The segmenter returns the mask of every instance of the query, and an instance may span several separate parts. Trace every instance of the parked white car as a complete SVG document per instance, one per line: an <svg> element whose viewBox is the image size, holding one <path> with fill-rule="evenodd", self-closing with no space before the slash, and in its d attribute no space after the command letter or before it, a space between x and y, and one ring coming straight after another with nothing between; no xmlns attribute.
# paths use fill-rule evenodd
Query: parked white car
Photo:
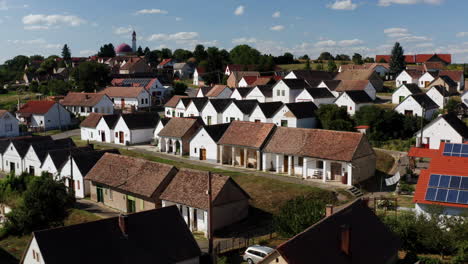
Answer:
<svg viewBox="0 0 468 264"><path fill-rule="evenodd" d="M244 261L246 261L250 264L255 264L259 262L264 259L267 255L271 253L274 249L269 247L257 245L255 245L247 248L245 252L243 257Z"/></svg>

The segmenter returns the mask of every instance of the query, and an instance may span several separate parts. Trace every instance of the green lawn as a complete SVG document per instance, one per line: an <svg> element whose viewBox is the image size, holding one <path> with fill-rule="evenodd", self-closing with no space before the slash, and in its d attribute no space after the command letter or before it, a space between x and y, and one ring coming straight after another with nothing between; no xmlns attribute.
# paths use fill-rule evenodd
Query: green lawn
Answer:
<svg viewBox="0 0 468 264"><path fill-rule="evenodd" d="M16 106L18 102L18 98L20 99L21 103L23 103L30 100L37 99L36 95L32 93L22 93L18 96L19 95L15 92L9 92L6 94L0 94L0 109L2 109L9 110L12 106Z"/></svg>
<svg viewBox="0 0 468 264"><path fill-rule="evenodd" d="M50 136L61 133L63 132L60 130L49 130L44 132L39 132L33 133L33 135L42 136Z"/></svg>
<svg viewBox="0 0 468 264"><path fill-rule="evenodd" d="M26 235L20 237L10 236L0 240L0 264L17 264L21 258L24 251L28 245L31 235ZM73 208L69 216L65 221L65 226L76 224L88 222L97 220L101 219L101 218L91 213L81 210Z"/></svg>

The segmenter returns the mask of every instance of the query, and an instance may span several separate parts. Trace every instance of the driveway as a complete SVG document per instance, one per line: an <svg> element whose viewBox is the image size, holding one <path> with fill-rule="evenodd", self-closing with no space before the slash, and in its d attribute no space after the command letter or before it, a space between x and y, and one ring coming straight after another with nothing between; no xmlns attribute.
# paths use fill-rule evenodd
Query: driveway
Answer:
<svg viewBox="0 0 468 264"><path fill-rule="evenodd" d="M73 129L75 130L70 130L60 133L53 135L52 134L52 139L56 140L59 139L69 138L73 136L80 136L80 129Z"/></svg>
<svg viewBox="0 0 468 264"><path fill-rule="evenodd" d="M76 206L77 208L97 215L102 218L106 218L115 217L119 215L120 213L116 210L106 207L105 206L87 199L81 199L76 201Z"/></svg>

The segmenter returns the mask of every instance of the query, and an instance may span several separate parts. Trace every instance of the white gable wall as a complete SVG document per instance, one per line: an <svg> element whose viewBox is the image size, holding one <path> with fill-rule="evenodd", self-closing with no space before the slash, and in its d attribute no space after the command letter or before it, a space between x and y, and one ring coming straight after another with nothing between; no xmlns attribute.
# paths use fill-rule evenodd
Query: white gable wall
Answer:
<svg viewBox="0 0 468 264"><path fill-rule="evenodd" d="M39 159L34 150L34 149L30 146L24 158L23 159L24 167L24 171L30 173L31 173L31 166L34 171L34 175L36 176L40 176L41 174L41 167L42 163Z"/></svg>
<svg viewBox="0 0 468 264"><path fill-rule="evenodd" d="M250 123L251 122L255 122L258 120L263 123L271 123L273 122L271 118L266 118L260 107L257 105L254 109L252 113L249 118Z"/></svg>
<svg viewBox="0 0 468 264"><path fill-rule="evenodd" d="M302 89L290 89L281 79L273 88L272 102L273 101L280 101L284 103L290 103L295 102L296 97L302 92Z"/></svg>
<svg viewBox="0 0 468 264"><path fill-rule="evenodd" d="M345 93L342 93L340 97L339 96L335 102L336 105L342 107L346 107L346 109L349 115L354 115L357 110L356 111L357 106L355 102Z"/></svg>
<svg viewBox="0 0 468 264"><path fill-rule="evenodd" d="M204 128L202 128L198 130L198 131L192 138L190 141L190 157L198 159L200 158L200 154L202 148L206 150L206 159L209 161L217 162L218 158L218 147L216 143L209 135Z"/></svg>
<svg viewBox="0 0 468 264"><path fill-rule="evenodd" d="M254 99L261 103L268 102L266 97L263 94L258 87L254 87L246 97L246 100L249 100ZM271 102L271 98L269 98L270 100Z"/></svg>
<svg viewBox="0 0 468 264"><path fill-rule="evenodd" d="M23 168L23 163L22 159L16 149L11 142L8 147L4 153L3 156L4 167L3 167L5 172L9 173L10 171L11 166L13 166L15 171L15 175L19 175L22 173L24 166Z"/></svg>
<svg viewBox="0 0 468 264"><path fill-rule="evenodd" d="M237 100L243 100L243 98L240 94L237 89L234 89L234 90L231 94L229 98L231 98Z"/></svg>
<svg viewBox="0 0 468 264"><path fill-rule="evenodd" d="M98 132L95 128L82 127L80 128L81 136L81 140L99 141L99 137Z"/></svg>
<svg viewBox="0 0 468 264"><path fill-rule="evenodd" d="M427 71L424 75L419 78L418 82L418 86L421 88L426 88L428 84L435 80L435 78L428 72Z"/></svg>
<svg viewBox="0 0 468 264"><path fill-rule="evenodd" d="M468 106L468 91L464 93L461 98L462 102L467 106Z"/></svg>
<svg viewBox="0 0 468 264"><path fill-rule="evenodd" d="M93 140L103 142L102 139L102 134L104 134L105 143L106 142L110 143L114 142L114 130L110 128L109 127L103 117L101 119L96 127L96 132L95 139Z"/></svg>
<svg viewBox="0 0 468 264"><path fill-rule="evenodd" d="M45 264L45 262L41 253L37 242L35 238L33 237L28 249L27 250L27 251L24 258L24 264ZM37 260L37 255L40 258L38 259ZM35 257L35 256L32 255L36 255L36 260ZM35 252L34 254L32 253Z"/></svg>
<svg viewBox="0 0 468 264"><path fill-rule="evenodd" d="M392 95L392 104L397 104L401 103L404 99L410 95L412 95L412 93L403 85L395 91Z"/></svg>
<svg viewBox="0 0 468 264"><path fill-rule="evenodd" d="M445 98L437 89L433 88L432 88L426 93L439 107L439 109L443 109L446 104L447 104L448 100L448 98Z"/></svg>
<svg viewBox="0 0 468 264"><path fill-rule="evenodd" d="M244 115L240 109L233 103L231 103L225 110L223 113L223 123L230 123L232 118L232 120L244 121L248 121L248 116Z"/></svg>
<svg viewBox="0 0 468 264"><path fill-rule="evenodd" d="M463 140L462 136L457 133L455 129L454 129L442 118L438 118L438 119L423 128L423 144L429 144L429 149L439 149L440 143L442 142L459 143L463 143L464 138ZM420 139L421 135L420 130L415 136Z"/></svg>
<svg viewBox="0 0 468 264"><path fill-rule="evenodd" d="M41 170L40 168L41 173L45 171L46 172L50 173L51 175L55 177L56 176L59 174L58 167L57 169L52 159L48 153L47 156L44 161L42 165L41 166Z"/></svg>
<svg viewBox="0 0 468 264"><path fill-rule="evenodd" d="M193 102L190 102L186 109L184 116L188 117L192 117L200 116L201 114L199 110L197 108Z"/></svg>
<svg viewBox="0 0 468 264"><path fill-rule="evenodd" d="M8 112L4 114L2 118L0 118L0 137L14 137L19 136L19 120L14 116L10 113Z"/></svg>
<svg viewBox="0 0 468 264"><path fill-rule="evenodd" d="M63 166L60 172L60 179L66 178L66 179L71 179L71 175L73 172L73 174L75 197L80 198L86 198L84 197L90 194L90 189L89 182L84 182L84 178L79 169L74 159L71 160L71 162L69 158ZM68 180L65 181L66 185L66 186L70 187L68 183L69 183Z"/></svg>
<svg viewBox="0 0 468 264"><path fill-rule="evenodd" d="M213 125L222 123L223 121L220 119L222 118L221 114L218 114L213 106L211 102L208 102L203 109L201 113L201 116L205 124L209 125ZM212 121L208 122L209 118Z"/></svg>
<svg viewBox="0 0 468 264"><path fill-rule="evenodd" d="M287 106L285 105L284 105L276 112L272 119L272 122L278 126L282 126L282 123L287 122L287 126L285 127L298 127L298 122L297 118L293 117L286 117L285 114L289 112L290 112Z"/></svg>
<svg viewBox="0 0 468 264"><path fill-rule="evenodd" d="M183 103L182 100L179 100L178 104L176 105L175 112L175 117L183 117L187 115L185 115L186 107Z"/></svg>
<svg viewBox="0 0 468 264"><path fill-rule="evenodd" d="M397 76L396 81L396 86L398 87L404 84L409 83L407 84L413 83L417 84L418 82L418 80L417 79L413 79L406 71L403 71Z"/></svg>
<svg viewBox="0 0 468 264"><path fill-rule="evenodd" d="M417 116L421 117L423 113L423 109L422 108L413 97L408 97L400 104L395 108L395 111L401 114L405 114L406 111L412 111L413 115L413 116ZM437 110L438 109L432 109L425 112L425 119L430 120L434 114Z"/></svg>
<svg viewBox="0 0 468 264"><path fill-rule="evenodd" d="M247 82L245 81L244 77L239 81L238 86L239 87L248 87L249 86Z"/></svg>

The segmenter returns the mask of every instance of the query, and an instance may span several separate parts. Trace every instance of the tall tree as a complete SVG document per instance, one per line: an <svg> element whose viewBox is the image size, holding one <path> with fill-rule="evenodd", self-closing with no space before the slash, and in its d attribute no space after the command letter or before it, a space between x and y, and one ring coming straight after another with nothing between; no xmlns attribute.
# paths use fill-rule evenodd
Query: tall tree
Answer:
<svg viewBox="0 0 468 264"><path fill-rule="evenodd" d="M106 86L110 81L109 69L107 65L99 63L92 61L79 64L80 65L72 70L72 76L76 83L78 87L79 91L89 92L93 92L98 88Z"/></svg>
<svg viewBox="0 0 468 264"><path fill-rule="evenodd" d="M208 56L204 46L200 44L197 44L193 52L193 55L197 61L199 63L204 60L206 60L207 56Z"/></svg>
<svg viewBox="0 0 468 264"><path fill-rule="evenodd" d="M330 72L336 72L338 70L335 61L331 60L329 60L327 66L327 70Z"/></svg>
<svg viewBox="0 0 468 264"><path fill-rule="evenodd" d="M257 64L261 55L259 51L253 48L248 45L239 45L235 47L230 51L230 55L232 63L236 64L247 65L252 65Z"/></svg>
<svg viewBox="0 0 468 264"><path fill-rule="evenodd" d="M394 74L398 74L406 68L406 64L405 60L404 51L403 47L401 46L399 42L396 42L393 48L391 53L390 64L390 72Z"/></svg>
<svg viewBox="0 0 468 264"><path fill-rule="evenodd" d="M146 47L144 50L144 54L145 56L150 52L152 51L148 48L150 47Z"/></svg>
<svg viewBox="0 0 468 264"><path fill-rule="evenodd" d="M173 54L172 56L172 51L168 48L164 48L159 52L161 52L161 56L159 56L163 59L165 59L172 58Z"/></svg>
<svg viewBox="0 0 468 264"><path fill-rule="evenodd" d="M318 58L318 60L334 60L334 58L330 52L322 52Z"/></svg>
<svg viewBox="0 0 468 264"><path fill-rule="evenodd" d="M353 57L352 58L353 63L357 65L362 65L364 63L362 57L362 55L358 53L354 53Z"/></svg>
<svg viewBox="0 0 468 264"><path fill-rule="evenodd" d="M114 57L116 56L115 49L112 43L108 43L110 44L106 44L100 47L100 51L98 52L98 56L101 57Z"/></svg>
<svg viewBox="0 0 468 264"><path fill-rule="evenodd" d="M179 61L185 62L186 61L193 56L192 52L188 50L180 49L176 49L173 54L174 59L175 59Z"/></svg>
<svg viewBox="0 0 468 264"><path fill-rule="evenodd" d="M62 49L62 54L61 52L62 58L68 66L68 62L72 61L71 60L71 52L67 44L65 44Z"/></svg>
<svg viewBox="0 0 468 264"><path fill-rule="evenodd" d="M143 56L144 54L143 50L141 46L139 46L137 50L137 55L139 56Z"/></svg>
<svg viewBox="0 0 468 264"><path fill-rule="evenodd" d="M310 59L307 59L304 67L305 70L311 70Z"/></svg>

